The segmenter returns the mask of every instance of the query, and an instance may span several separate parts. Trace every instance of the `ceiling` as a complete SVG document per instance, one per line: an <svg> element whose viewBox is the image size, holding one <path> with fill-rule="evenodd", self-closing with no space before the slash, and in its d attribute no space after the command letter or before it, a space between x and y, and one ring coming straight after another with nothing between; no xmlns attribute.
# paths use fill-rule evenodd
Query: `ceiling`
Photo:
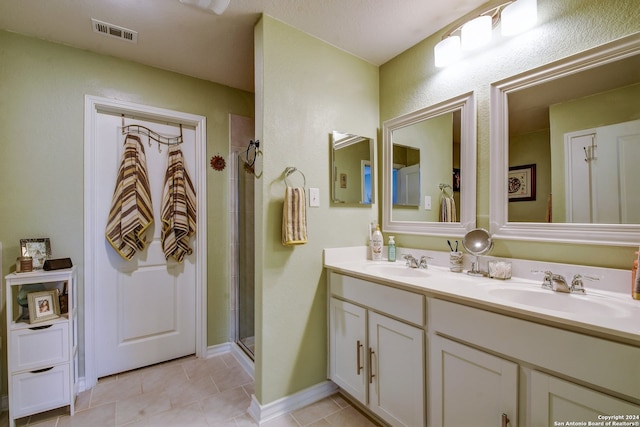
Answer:
<svg viewBox="0 0 640 427"><path fill-rule="evenodd" d="M233 0L221 16L184 5L177 0L0 0L0 28L6 30L133 61L253 92L254 88L253 39L253 27L263 13L376 65L381 65L484 3L488 0ZM94 33L91 18L138 32L137 44Z"/></svg>

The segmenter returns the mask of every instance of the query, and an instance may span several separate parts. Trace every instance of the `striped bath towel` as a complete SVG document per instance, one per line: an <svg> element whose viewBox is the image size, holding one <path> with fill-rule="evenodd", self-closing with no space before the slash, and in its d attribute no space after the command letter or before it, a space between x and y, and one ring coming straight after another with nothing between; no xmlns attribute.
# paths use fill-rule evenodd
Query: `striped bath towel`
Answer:
<svg viewBox="0 0 640 427"><path fill-rule="evenodd" d="M282 234L282 244L286 246L306 244L307 242L306 209L305 210L306 199L304 187L291 187L287 186L285 194L283 209Z"/></svg>
<svg viewBox="0 0 640 427"><path fill-rule="evenodd" d="M179 145L170 145L168 152L168 164L164 184L161 216L162 220L161 238L163 251L166 258L173 257L177 262L182 262L185 256L191 255L193 251L189 245L189 241L196 231L196 196L194 187L186 169L182 151Z"/></svg>
<svg viewBox="0 0 640 427"><path fill-rule="evenodd" d="M126 260L130 260L138 250L144 250L146 246L146 239L145 232L153 222L153 211L146 165L146 161L144 147L138 137L127 134L124 145L124 151L122 157L107 223L105 234L106 238L115 250Z"/></svg>

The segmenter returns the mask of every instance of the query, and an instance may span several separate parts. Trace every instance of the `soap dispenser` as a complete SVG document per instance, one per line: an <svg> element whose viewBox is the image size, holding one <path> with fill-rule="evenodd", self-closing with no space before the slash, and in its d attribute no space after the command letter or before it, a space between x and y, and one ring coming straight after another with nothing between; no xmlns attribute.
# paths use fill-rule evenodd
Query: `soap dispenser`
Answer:
<svg viewBox="0 0 640 427"><path fill-rule="evenodd" d="M389 236L388 247L388 261L391 262L395 262L396 260L396 246L394 238L394 236Z"/></svg>
<svg viewBox="0 0 640 427"><path fill-rule="evenodd" d="M382 259L383 239L382 234L380 230L380 226L376 224L376 229L373 234L371 240L371 252L372 260L377 261L383 260Z"/></svg>

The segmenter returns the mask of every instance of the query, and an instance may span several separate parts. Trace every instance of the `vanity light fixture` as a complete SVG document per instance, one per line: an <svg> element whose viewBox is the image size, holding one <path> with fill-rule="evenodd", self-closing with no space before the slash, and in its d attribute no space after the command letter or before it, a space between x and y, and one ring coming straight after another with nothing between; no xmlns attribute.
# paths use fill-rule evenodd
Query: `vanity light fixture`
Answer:
<svg viewBox="0 0 640 427"><path fill-rule="evenodd" d="M434 48L435 65L440 68L445 67L461 57L463 51L467 52L478 49L488 44L491 40L493 30L500 22L501 28L501 34L506 37L514 35L532 28L537 23L537 0L510 0L479 11L477 10L465 16L452 25L453 30L446 31L442 41L436 44Z"/></svg>
<svg viewBox="0 0 640 427"><path fill-rule="evenodd" d="M231 0L178 0L183 4L189 5L206 11L215 13L216 15L220 15L224 13L228 6Z"/></svg>

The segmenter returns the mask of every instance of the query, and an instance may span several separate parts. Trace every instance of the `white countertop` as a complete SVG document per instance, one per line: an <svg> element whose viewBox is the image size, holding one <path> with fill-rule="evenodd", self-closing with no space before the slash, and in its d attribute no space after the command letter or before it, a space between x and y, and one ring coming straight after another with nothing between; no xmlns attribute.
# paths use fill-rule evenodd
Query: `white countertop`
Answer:
<svg viewBox="0 0 640 427"><path fill-rule="evenodd" d="M333 271L424 294L430 297L440 298L516 317L633 345L640 346L640 301L631 298L630 273L625 270L604 269L539 262L512 260L514 276L520 273L523 277L514 277L508 280L499 280L450 272L447 265L449 253L406 249L398 250L398 254L410 253L418 258L425 253L432 258L430 266L425 270L408 269L403 262L371 261L366 259L367 247L324 249L324 267ZM601 278L596 282L584 281L587 295L560 293L541 289L542 275L537 271L532 275L531 270L551 270L555 273L564 274L570 281L572 276L568 272L590 275ZM529 297L540 298L541 303L535 305L528 301L519 303L504 297L504 290L508 293L512 290L524 291L524 299ZM386 270L389 266L398 273L380 273L380 269ZM465 272L472 258L465 254Z"/></svg>

